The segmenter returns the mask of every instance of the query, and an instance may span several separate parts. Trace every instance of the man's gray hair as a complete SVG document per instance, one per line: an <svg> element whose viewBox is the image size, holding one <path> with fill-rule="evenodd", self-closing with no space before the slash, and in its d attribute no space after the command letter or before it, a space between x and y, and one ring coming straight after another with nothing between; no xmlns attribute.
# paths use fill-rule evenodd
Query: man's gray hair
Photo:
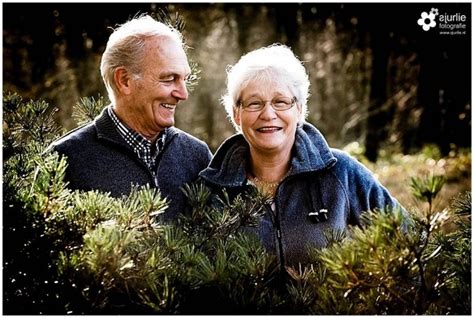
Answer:
<svg viewBox="0 0 474 318"><path fill-rule="evenodd" d="M304 122L307 116L307 101L309 97L309 88L310 84L308 75L301 61L295 55L289 47L279 44L275 44L252 51L241 57L239 61L233 66L228 66L227 71L227 93L222 98L222 102L228 115L235 127L239 132L239 128L235 122L233 116L233 108L238 106L240 97L242 91L251 80L270 79L274 80L283 85L287 85L289 89L296 98L301 107L302 111L299 120L300 123Z"/></svg>
<svg viewBox="0 0 474 318"><path fill-rule="evenodd" d="M146 51L145 45L146 39L153 37L167 37L172 39L184 47L182 36L179 31L162 23L157 21L148 15L142 15L131 20L123 24L113 31L109 39L105 50L102 56L100 68L102 77L110 99L114 104L117 89L114 77L115 70L120 67L124 67L136 78L140 78L143 71L142 65Z"/></svg>

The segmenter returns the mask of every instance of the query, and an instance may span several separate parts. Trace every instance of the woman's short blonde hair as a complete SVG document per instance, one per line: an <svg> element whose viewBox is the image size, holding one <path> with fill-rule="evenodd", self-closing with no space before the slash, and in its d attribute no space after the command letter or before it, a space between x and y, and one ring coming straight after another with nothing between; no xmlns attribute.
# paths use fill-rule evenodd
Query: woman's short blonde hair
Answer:
<svg viewBox="0 0 474 318"><path fill-rule="evenodd" d="M263 78L274 80L282 84L287 86L295 97L302 110L299 122L304 122L307 116L307 101L309 97L309 88L310 84L308 75L301 61L295 55L289 47L279 44L274 44L250 52L240 58L240 59L235 65L227 67L227 92L222 98L222 102L229 117L235 127L239 132L239 127L235 122L233 116L234 107L238 107L240 97L242 91L251 80Z"/></svg>

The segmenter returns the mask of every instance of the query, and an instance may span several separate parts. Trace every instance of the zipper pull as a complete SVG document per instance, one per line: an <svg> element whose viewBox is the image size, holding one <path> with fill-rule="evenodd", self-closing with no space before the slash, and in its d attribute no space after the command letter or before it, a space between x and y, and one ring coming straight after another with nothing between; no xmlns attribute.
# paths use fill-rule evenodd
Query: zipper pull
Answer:
<svg viewBox="0 0 474 318"><path fill-rule="evenodd" d="M281 237L281 233L280 229L277 229L277 236L280 240Z"/></svg>
<svg viewBox="0 0 474 318"><path fill-rule="evenodd" d="M308 216L313 223L318 223L326 221L328 218L327 213L328 215L328 210L326 209L320 209L319 212L313 211L308 213Z"/></svg>

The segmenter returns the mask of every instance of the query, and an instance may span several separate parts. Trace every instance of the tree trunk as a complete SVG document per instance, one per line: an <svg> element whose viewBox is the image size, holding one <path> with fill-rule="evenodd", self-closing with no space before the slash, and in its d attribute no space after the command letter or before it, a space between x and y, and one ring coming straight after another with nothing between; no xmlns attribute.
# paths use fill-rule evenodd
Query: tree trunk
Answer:
<svg viewBox="0 0 474 318"><path fill-rule="evenodd" d="M383 29L379 31L375 31L372 35L372 69L370 98L367 122L367 132L365 142L365 155L370 161L374 162L377 160L380 144L386 137L387 113L384 107L387 97L387 71L389 55L389 38L387 33ZM380 22L380 27L384 24Z"/></svg>

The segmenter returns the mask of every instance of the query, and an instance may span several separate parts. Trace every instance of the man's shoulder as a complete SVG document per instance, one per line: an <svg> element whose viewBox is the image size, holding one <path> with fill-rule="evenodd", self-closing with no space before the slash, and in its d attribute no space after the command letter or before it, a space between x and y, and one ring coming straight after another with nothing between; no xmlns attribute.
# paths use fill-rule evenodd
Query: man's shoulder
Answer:
<svg viewBox="0 0 474 318"><path fill-rule="evenodd" d="M66 150L74 147L78 147L85 143L89 143L90 141L95 139L97 134L94 122L91 122L76 128L70 131L53 142L51 144L48 148L48 150L56 150L61 152L61 150Z"/></svg>
<svg viewBox="0 0 474 318"><path fill-rule="evenodd" d="M94 119L70 131L52 143L51 147L55 147L73 146L77 145L81 143L88 143L92 141L97 139L101 134L107 134L113 127L113 123L108 115L107 108L104 108L100 114Z"/></svg>
<svg viewBox="0 0 474 318"><path fill-rule="evenodd" d="M178 128L174 127L170 127L169 129L168 127L168 138L174 142L185 145L187 144L190 145L194 145L208 148L207 144L203 141L192 135Z"/></svg>
<svg viewBox="0 0 474 318"><path fill-rule="evenodd" d="M195 163L202 163L206 167L211 159L212 154L207 144L203 141L194 136L175 127L169 127L168 132L169 144L167 154L168 156L175 157L185 156L185 157L195 161Z"/></svg>

